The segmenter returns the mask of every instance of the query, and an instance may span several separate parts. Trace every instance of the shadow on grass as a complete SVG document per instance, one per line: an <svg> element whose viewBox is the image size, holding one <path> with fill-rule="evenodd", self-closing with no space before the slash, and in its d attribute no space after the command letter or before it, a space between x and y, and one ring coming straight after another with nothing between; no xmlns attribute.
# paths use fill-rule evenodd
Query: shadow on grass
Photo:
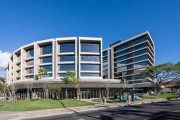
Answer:
<svg viewBox="0 0 180 120"><path fill-rule="evenodd" d="M62 101L60 99L59 101L62 105L65 109L66 107Z"/></svg>

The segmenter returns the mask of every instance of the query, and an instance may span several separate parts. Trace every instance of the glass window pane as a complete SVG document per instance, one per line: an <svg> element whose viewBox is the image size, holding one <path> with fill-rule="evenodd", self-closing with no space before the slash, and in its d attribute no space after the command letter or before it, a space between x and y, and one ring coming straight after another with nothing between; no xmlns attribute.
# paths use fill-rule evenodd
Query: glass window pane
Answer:
<svg viewBox="0 0 180 120"><path fill-rule="evenodd" d="M144 36L142 37L137 39L133 41L133 45L136 44L137 44L146 40L147 40L146 36Z"/></svg>
<svg viewBox="0 0 180 120"><path fill-rule="evenodd" d="M100 57L98 56L81 56L81 61L87 61L96 62L100 62Z"/></svg>
<svg viewBox="0 0 180 120"><path fill-rule="evenodd" d="M42 46L42 54L52 54L52 45L45 45L47 46Z"/></svg>
<svg viewBox="0 0 180 120"><path fill-rule="evenodd" d="M99 53L100 51L100 45L99 44L91 43L81 43L81 52L92 52Z"/></svg>
<svg viewBox="0 0 180 120"><path fill-rule="evenodd" d="M122 44L124 45L121 45L115 48L114 50L115 52L126 48L126 44Z"/></svg>
<svg viewBox="0 0 180 120"><path fill-rule="evenodd" d="M84 71L100 71L100 65L88 64L81 64L81 70Z"/></svg>
<svg viewBox="0 0 180 120"><path fill-rule="evenodd" d="M103 56L107 56L107 51L105 51L104 53L103 51Z"/></svg>
<svg viewBox="0 0 180 120"><path fill-rule="evenodd" d="M60 60L59 58L60 62L72 61L75 61L75 56L60 56Z"/></svg>
<svg viewBox="0 0 180 120"><path fill-rule="evenodd" d="M75 52L75 44L73 43L65 43L67 44L62 44L58 45L60 46L60 53L69 52Z"/></svg>
<svg viewBox="0 0 180 120"><path fill-rule="evenodd" d="M81 76L84 77L100 77L100 74L98 73L81 73Z"/></svg>
<svg viewBox="0 0 180 120"><path fill-rule="evenodd" d="M45 57L41 59L41 63L51 63L52 61L52 57Z"/></svg>
<svg viewBox="0 0 180 120"><path fill-rule="evenodd" d="M40 67L45 69L49 71L47 72L51 72L52 70L52 65L47 65L45 66Z"/></svg>
<svg viewBox="0 0 180 120"><path fill-rule="evenodd" d="M73 64L63 64L61 65L60 66L60 71L66 71L70 69L74 70L75 72L75 65Z"/></svg>

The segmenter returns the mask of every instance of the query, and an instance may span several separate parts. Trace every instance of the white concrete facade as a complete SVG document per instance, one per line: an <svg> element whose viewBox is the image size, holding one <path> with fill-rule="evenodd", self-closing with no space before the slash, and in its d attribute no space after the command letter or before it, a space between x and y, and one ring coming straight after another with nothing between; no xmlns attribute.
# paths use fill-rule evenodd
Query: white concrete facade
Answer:
<svg viewBox="0 0 180 120"><path fill-rule="evenodd" d="M102 38L84 37L64 37L62 38L55 38L44 40L38 41L25 45L14 51L9 61L8 65L6 69L6 76L7 84L10 84L14 82L17 82L29 80L34 80L35 75L38 73L38 69L42 67L50 67L51 71L47 72L51 75L46 79L59 79L63 77L62 74L65 74L66 70L60 70L60 67L66 65L72 65L72 63L75 67L75 74L81 77L86 78L92 78L88 76L87 77L81 76L81 72L88 73L98 73L101 75L98 77L91 77L94 78L102 78L102 60L98 61L100 62L88 62L88 64L96 64L100 65L100 70L98 71L81 71L80 66L80 65L84 63L81 61L81 55L88 55L92 56L94 55L98 56L102 58ZM81 52L81 43L84 43L82 42L89 43L95 43L99 44L99 53L87 52ZM61 52L60 49L60 45L62 44L72 44L76 47L74 47L74 52ZM60 61L61 56L74 56L74 61ZM43 53L43 48L44 50L46 46L48 48L47 53L50 48L50 53L46 54ZM48 59L52 62L43 62L44 59Z"/></svg>

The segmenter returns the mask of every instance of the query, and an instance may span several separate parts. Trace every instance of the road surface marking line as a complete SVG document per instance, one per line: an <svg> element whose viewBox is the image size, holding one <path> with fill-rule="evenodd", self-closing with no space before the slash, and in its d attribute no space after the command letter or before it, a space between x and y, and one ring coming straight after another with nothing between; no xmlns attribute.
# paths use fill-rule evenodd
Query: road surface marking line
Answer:
<svg viewBox="0 0 180 120"><path fill-rule="evenodd" d="M149 120L159 117L170 114L174 112L176 112L180 111L180 110L177 110L167 113L159 115L156 116L151 118L145 119L143 120Z"/></svg>

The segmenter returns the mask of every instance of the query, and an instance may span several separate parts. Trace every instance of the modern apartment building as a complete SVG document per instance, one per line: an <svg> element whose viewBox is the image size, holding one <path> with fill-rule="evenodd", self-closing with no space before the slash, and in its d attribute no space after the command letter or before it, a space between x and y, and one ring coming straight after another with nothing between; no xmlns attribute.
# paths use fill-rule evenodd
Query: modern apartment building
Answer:
<svg viewBox="0 0 180 120"><path fill-rule="evenodd" d="M82 78L90 78L88 77L94 78L101 79L103 75L102 72L102 63L100 58L102 57L102 38L82 37L76 38L78 37L68 37L64 38L56 38L39 41L37 41L21 47L15 51L13 53L9 61L8 67L6 69L6 75L7 83L10 84L13 82L20 81L29 80L33 80L35 75L38 73L38 69L43 68L48 70L48 79L59 79L65 76L66 74L65 75L66 70L71 69L75 71L76 75L80 76Z"/></svg>
<svg viewBox="0 0 180 120"><path fill-rule="evenodd" d="M104 50L103 51L103 60L102 58L103 64L103 79L111 79L112 78L111 75L111 65L112 67L111 62L111 50L112 49L108 48Z"/></svg>
<svg viewBox="0 0 180 120"><path fill-rule="evenodd" d="M112 44L106 49L102 51L102 38L86 37L71 37L55 38L44 40L38 41L25 45L14 51L9 61L9 63L6 69L6 84L11 85L16 85L18 89L17 93L21 94L24 99L24 95L27 91L25 86L29 81L34 80L35 75L38 73L38 68L43 68L48 70L48 75L46 78L46 81L56 86L61 87L60 98L65 98L66 89L66 85L59 79L65 77L67 69L73 69L76 75L80 76L81 80L80 84L81 88L80 98L84 99L102 97L102 95L109 96L113 96L118 93L119 94L125 89L123 88L131 89L135 87L141 88L147 90L153 87L153 84L124 84L127 83L139 83L146 82L148 79L142 80L140 73L144 68L144 67L154 65L154 44L148 31L143 33L124 41L118 41ZM72 86L68 86L68 93L70 99L77 95L77 90ZM33 81L33 89L42 89L42 82L45 81L44 79L37 81ZM42 97L41 95L38 97Z"/></svg>
<svg viewBox="0 0 180 120"><path fill-rule="evenodd" d="M111 44L109 48L104 50L103 53L103 70L104 78L119 79L125 81L127 82L125 83L137 83L148 82L149 80L153 80L151 78L147 79L142 79L140 74L144 69L147 66L152 66L155 64L154 61L155 58L154 53L155 53L154 48L154 43L148 31L138 35L124 41L121 40Z"/></svg>

